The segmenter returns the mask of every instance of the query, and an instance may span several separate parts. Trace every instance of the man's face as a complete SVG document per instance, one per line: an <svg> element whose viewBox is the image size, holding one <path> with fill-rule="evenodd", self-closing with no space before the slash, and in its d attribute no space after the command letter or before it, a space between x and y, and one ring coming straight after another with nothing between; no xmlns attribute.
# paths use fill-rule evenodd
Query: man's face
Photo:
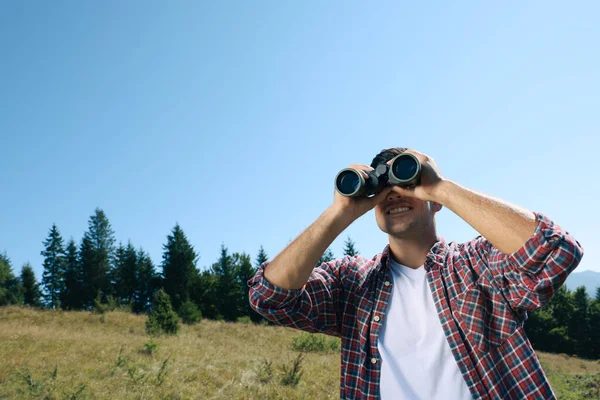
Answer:
<svg viewBox="0 0 600 400"><path fill-rule="evenodd" d="M434 214L441 209L440 205L419 199L402 196L394 188L386 197L386 199L380 203L374 208L377 224L381 230L391 236L399 238L407 238L420 237L424 231L433 227L434 218Z"/></svg>

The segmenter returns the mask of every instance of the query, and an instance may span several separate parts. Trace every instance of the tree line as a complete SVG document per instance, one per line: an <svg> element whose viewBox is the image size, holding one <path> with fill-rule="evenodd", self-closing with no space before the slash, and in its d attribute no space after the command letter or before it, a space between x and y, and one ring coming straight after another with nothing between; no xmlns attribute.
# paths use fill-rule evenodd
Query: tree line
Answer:
<svg viewBox="0 0 600 400"><path fill-rule="evenodd" d="M249 254L229 251L222 243L219 259L207 269L200 271L197 266L198 255L178 223L166 237L159 272L147 252L129 242L116 244L114 232L104 210L97 208L89 219L87 230L78 244L71 238L66 244L55 224L50 228L47 238L43 242L43 270L41 282L37 282L32 266L28 263L22 266L20 277L14 275L10 259L6 253L0 255L0 305L20 304L51 309L76 310L91 310L111 305L139 313L148 313L155 293L162 288L169 297L173 308L183 320L198 321L201 317L231 321L246 318L258 322L265 319L253 311L249 305L247 281L253 277L261 264L269 259L262 245L253 263ZM527 334L535 349L551 352L573 354L589 358L600 358L600 287L592 299L583 286L571 291L563 286L547 306L530 314L525 324ZM348 236L343 251L344 255L353 256L359 254L354 242ZM318 260L317 265L336 258L330 248Z"/></svg>

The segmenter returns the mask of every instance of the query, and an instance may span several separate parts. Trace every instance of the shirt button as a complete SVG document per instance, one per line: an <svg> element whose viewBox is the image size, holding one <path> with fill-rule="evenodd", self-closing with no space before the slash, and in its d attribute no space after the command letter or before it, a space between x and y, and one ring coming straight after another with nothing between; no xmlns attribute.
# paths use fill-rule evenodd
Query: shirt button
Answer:
<svg viewBox="0 0 600 400"><path fill-rule="evenodd" d="M380 317L379 316L375 316L374 319L377 323L378 322L380 321Z"/></svg>
<svg viewBox="0 0 600 400"><path fill-rule="evenodd" d="M377 360L376 358L372 358L371 361L372 364L374 364L378 361Z"/></svg>
<svg viewBox="0 0 600 400"><path fill-rule="evenodd" d="M386 286L390 286L390 282L389 281L385 281L384 284Z"/></svg>

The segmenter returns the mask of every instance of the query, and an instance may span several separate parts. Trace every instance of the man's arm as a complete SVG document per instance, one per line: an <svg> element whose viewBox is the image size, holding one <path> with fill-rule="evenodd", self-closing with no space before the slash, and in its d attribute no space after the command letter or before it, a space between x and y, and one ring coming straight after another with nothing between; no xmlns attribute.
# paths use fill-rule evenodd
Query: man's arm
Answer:
<svg viewBox="0 0 600 400"><path fill-rule="evenodd" d="M502 200L464 187L443 177L433 159L421 153L411 151L419 158L423 167L422 178L423 184L411 189L398 188L394 190L404 195L438 203L450 209L480 233L479 237L467 243L464 248L472 265L484 265L496 286L500 289L514 311L519 312L533 310L547 304L569 275L578 265L583 255L583 248L573 236L542 214L532 212Z"/></svg>
<svg viewBox="0 0 600 400"><path fill-rule="evenodd" d="M437 202L454 212L488 240L496 248L505 254L511 254L520 249L533 234L537 226L536 217L534 213L500 199L464 187L454 182L446 180L440 184L436 198Z"/></svg>
<svg viewBox="0 0 600 400"><path fill-rule="evenodd" d="M264 277L275 286L286 289L300 289L306 284L318 260L339 234L343 232L351 222L340 210L334 207L329 207L325 212L279 254L272 260L264 271Z"/></svg>
<svg viewBox="0 0 600 400"><path fill-rule="evenodd" d="M342 278L351 260L347 257L314 267L318 260L339 234L355 220L384 200L390 189L386 189L376 196L369 198L348 198L335 193L333 204L300 235L270 262L262 263L255 276L249 281L249 301L252 308L266 318L279 324L313 332L319 332L339 335L340 320L338 316L340 310L339 303L343 290ZM351 168L368 170L373 169L364 165L352 165Z"/></svg>

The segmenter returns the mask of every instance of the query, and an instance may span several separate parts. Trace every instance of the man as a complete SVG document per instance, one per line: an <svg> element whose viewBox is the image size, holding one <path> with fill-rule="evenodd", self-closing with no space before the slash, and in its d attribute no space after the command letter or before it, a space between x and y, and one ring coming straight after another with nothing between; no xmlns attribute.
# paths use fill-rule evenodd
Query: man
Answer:
<svg viewBox="0 0 600 400"><path fill-rule="evenodd" d="M389 187L374 197L350 198L335 193L333 203L317 220L270 262L265 262L250 281L250 302L253 309L275 323L314 333L318 332L342 337L340 397L346 399L551 399L555 396L523 329L527 313L545 305L579 263L584 249L570 234L541 213L529 211L493 197L473 191L445 178L432 158L413 150L393 148L381 151L370 166L354 165L350 168L369 170L405 151L413 153L422 164L421 183L413 188ZM382 252L369 260L360 256L346 257L314 267L320 257L338 235L355 220L373 208L379 228L389 235L389 243ZM448 243L436 234L435 214L443 207L449 208L481 234L467 243Z"/></svg>

